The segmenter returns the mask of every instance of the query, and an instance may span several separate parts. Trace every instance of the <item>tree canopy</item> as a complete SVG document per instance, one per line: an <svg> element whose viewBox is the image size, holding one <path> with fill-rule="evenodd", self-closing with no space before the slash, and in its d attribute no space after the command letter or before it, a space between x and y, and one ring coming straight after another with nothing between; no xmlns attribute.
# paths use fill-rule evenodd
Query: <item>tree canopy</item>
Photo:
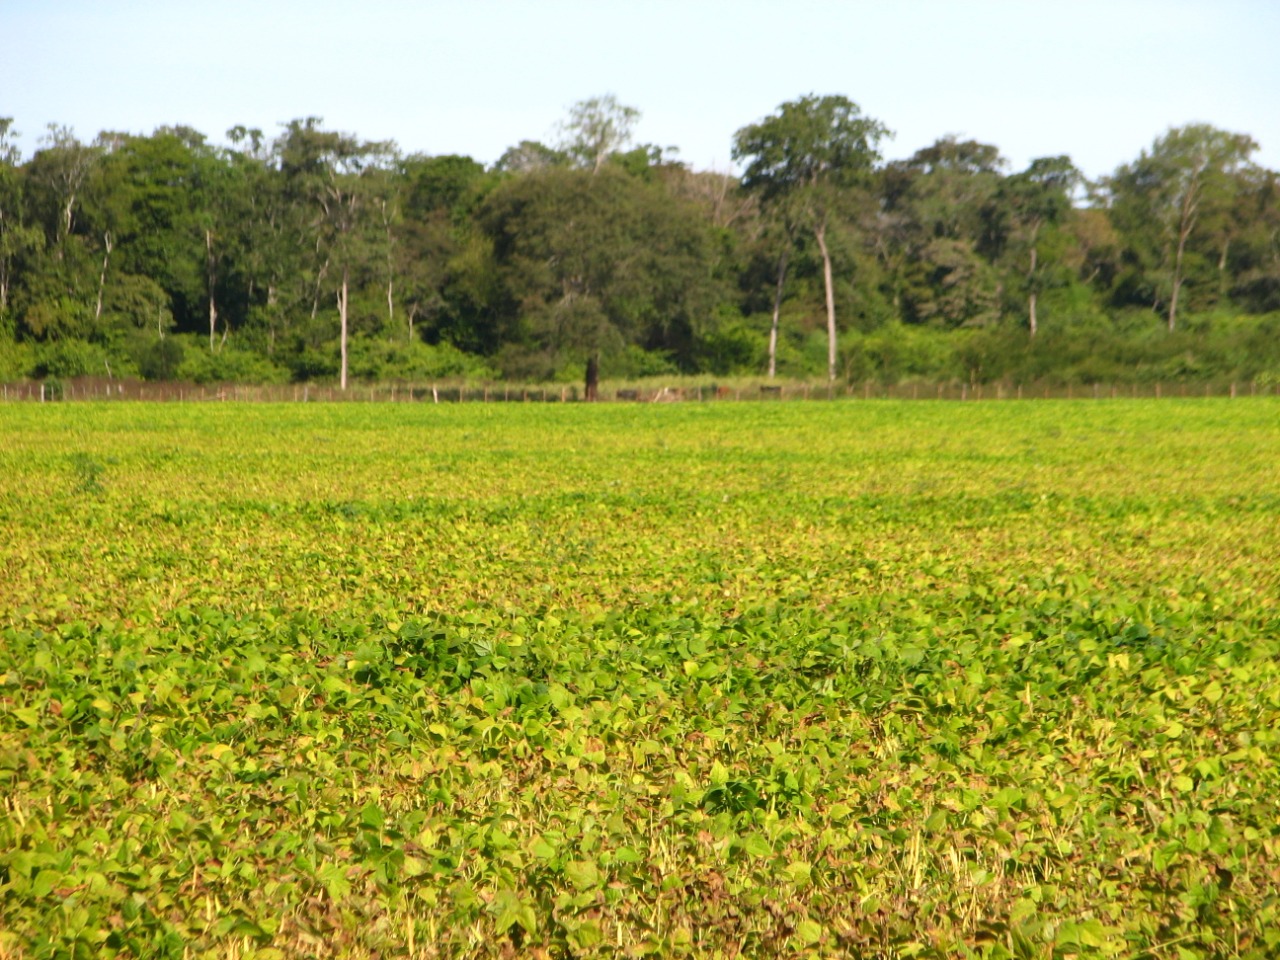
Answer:
<svg viewBox="0 0 1280 960"><path fill-rule="evenodd" d="M520 139L490 167L465 156L402 155L396 146L329 129L315 116L287 121L273 135L238 125L223 142L180 124L142 134L105 130L89 141L51 124L30 157L15 148L14 120L0 117L0 379L81 375L278 381L463 376L475 378L578 379L591 362L605 378L700 372L856 379L1171 379L1181 377L1280 378L1280 178L1252 161L1258 145L1248 136L1199 123L1172 129L1107 177L1088 183L1068 156L1043 156L1014 171L995 145L945 135L903 160L883 161L889 129L846 97L807 94L738 129L731 148L741 174L690 169L670 149L634 142L639 111L605 95L573 105L551 143Z"/></svg>

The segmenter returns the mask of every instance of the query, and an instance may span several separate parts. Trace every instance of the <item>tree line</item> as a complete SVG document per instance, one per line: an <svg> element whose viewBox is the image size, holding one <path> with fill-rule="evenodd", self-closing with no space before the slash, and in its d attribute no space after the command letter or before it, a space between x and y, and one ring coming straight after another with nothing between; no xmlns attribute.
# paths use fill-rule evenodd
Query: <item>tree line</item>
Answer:
<svg viewBox="0 0 1280 960"><path fill-rule="evenodd" d="M743 175L692 169L671 150L632 142L638 112L606 95L574 105L554 143L520 141L489 167L466 156L413 154L326 128L317 117L290 121L274 136L236 126L221 147L188 126L161 127L148 136L104 131L89 143L52 124L29 158L16 149L13 120L0 118L0 378L97 376L256 382L462 378L536 381L690 373L843 379L1085 382L1221 378L1280 380L1280 184L1277 173L1253 162L1253 139L1200 123L1172 129L1108 176L1089 182L1066 156L1044 157L1014 171L995 145L946 136L902 161L882 159L889 129L843 96L802 96L736 132L731 151Z"/></svg>

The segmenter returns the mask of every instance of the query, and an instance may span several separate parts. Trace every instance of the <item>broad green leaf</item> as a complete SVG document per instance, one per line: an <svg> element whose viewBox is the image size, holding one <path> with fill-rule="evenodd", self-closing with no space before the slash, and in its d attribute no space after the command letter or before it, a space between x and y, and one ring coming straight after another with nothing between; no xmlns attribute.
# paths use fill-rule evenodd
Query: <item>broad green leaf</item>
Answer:
<svg viewBox="0 0 1280 960"><path fill-rule="evenodd" d="M575 860L565 863L564 870L565 874L574 886L580 890L583 890L598 886L601 882L601 875L597 866L593 861L583 860Z"/></svg>

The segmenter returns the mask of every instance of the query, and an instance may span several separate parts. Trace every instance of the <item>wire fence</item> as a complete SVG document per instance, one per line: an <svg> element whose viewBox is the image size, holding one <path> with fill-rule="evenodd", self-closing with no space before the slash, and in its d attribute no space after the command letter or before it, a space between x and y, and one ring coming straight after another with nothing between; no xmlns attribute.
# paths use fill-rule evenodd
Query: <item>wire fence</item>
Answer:
<svg viewBox="0 0 1280 960"><path fill-rule="evenodd" d="M98 378L78 378L62 380L24 381L0 384L0 400L13 402L104 401L209 402L550 403L583 402L583 392L577 384L425 383L391 382L349 385L345 391L335 385L303 384L277 385L202 384ZM1280 383L1227 381L1075 385L990 383L882 384L869 381L862 383L702 383L671 386L601 384L598 401L616 403L693 402L782 402L860 399L977 401L1006 400L1226 397L1279 395Z"/></svg>

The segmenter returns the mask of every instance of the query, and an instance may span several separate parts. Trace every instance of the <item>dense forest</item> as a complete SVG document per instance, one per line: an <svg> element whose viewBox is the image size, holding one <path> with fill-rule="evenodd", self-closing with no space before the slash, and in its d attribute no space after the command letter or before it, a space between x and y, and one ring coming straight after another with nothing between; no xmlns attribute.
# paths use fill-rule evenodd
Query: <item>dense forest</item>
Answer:
<svg viewBox="0 0 1280 960"><path fill-rule="evenodd" d="M29 158L16 149L13 120L0 119L0 380L79 376L245 382L409 380L444 378L581 381L589 364L608 378L702 373L885 382L1093 382L1228 379L1280 382L1280 174L1251 162L1253 139L1201 124L1172 129L1111 175L1088 182L1066 156L1040 158L1014 171L995 145L946 137L902 160L882 159L889 129L846 98L807 96L739 129L731 147L742 176L690 169L672 150L632 142L636 111L604 96L572 108L555 143L520 142L489 167L464 156L403 155L395 146L325 129L317 117L290 121L273 137L237 126L220 146L188 126L163 127L148 135L102 132L90 143L52 125Z"/></svg>

